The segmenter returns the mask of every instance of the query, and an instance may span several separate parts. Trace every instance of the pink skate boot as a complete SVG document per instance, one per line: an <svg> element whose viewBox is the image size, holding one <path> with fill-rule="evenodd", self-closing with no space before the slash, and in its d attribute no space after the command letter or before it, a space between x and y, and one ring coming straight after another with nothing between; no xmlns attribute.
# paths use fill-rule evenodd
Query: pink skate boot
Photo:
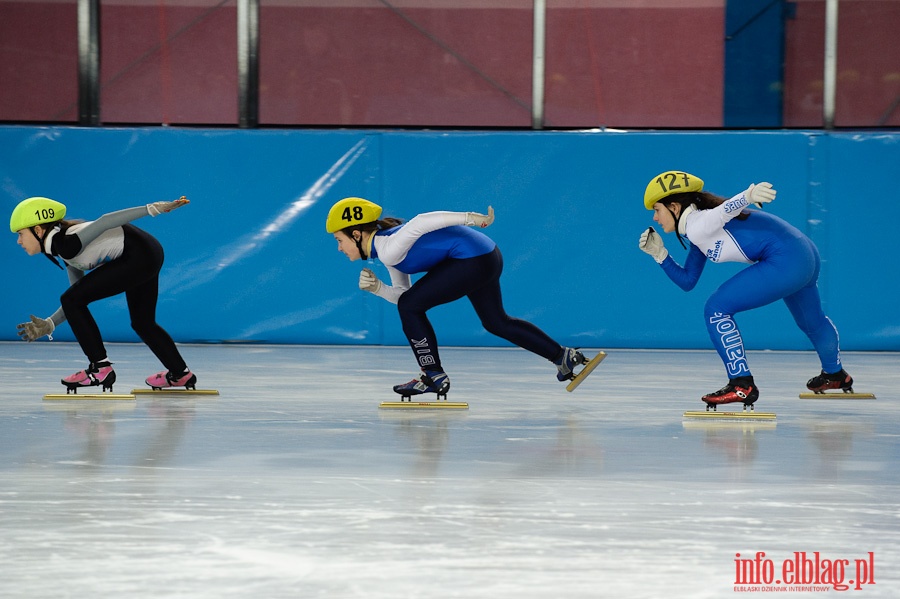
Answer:
<svg viewBox="0 0 900 599"><path fill-rule="evenodd" d="M179 376L167 371L157 373L151 376L146 379L146 384L156 390L167 388L184 386L187 389L194 390L196 383L196 376L187 369L185 373Z"/></svg>
<svg viewBox="0 0 900 599"><path fill-rule="evenodd" d="M94 363L90 363L88 368L61 379L61 383L67 387L67 394L71 392L76 394L79 387L97 386L101 384L103 392L108 391L112 392L112 387L116 380L116 374L112 368L109 361Z"/></svg>

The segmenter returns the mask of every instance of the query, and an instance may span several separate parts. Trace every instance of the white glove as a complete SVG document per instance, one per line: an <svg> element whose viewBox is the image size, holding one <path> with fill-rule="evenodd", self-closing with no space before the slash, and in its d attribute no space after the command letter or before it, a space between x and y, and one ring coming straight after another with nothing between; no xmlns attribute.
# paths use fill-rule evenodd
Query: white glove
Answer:
<svg viewBox="0 0 900 599"><path fill-rule="evenodd" d="M361 271L359 279L359 289L370 292L374 294L378 292L382 285L381 281L376 276L372 270L366 268Z"/></svg>
<svg viewBox="0 0 900 599"><path fill-rule="evenodd" d="M652 257L657 263L661 264L668 256L668 252L661 238L652 227L650 227L642 233L639 242L639 248Z"/></svg>
<svg viewBox="0 0 900 599"><path fill-rule="evenodd" d="M45 336L49 336L55 329L55 325L50 318L44 319L31 315L31 322L22 323L17 325L18 333L23 340L30 342Z"/></svg>
<svg viewBox="0 0 900 599"><path fill-rule="evenodd" d="M482 228L485 228L494 222L494 213L493 208L489 206L487 215L473 212L467 212L465 224L467 226L474 226Z"/></svg>
<svg viewBox="0 0 900 599"><path fill-rule="evenodd" d="M155 217L162 213L167 213L189 203L189 201L185 196L181 196L178 200L172 201L161 201L152 203L147 205L148 212L150 216Z"/></svg>
<svg viewBox="0 0 900 599"><path fill-rule="evenodd" d="M749 203L753 203L761 208L763 203L768 203L774 200L777 192L769 182L762 182L758 184L751 184L744 194Z"/></svg>

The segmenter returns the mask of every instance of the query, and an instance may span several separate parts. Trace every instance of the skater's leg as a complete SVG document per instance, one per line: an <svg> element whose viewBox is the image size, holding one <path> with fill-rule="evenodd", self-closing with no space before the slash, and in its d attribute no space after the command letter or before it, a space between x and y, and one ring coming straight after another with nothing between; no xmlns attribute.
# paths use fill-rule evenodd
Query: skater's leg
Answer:
<svg viewBox="0 0 900 599"><path fill-rule="evenodd" d="M156 308L158 297L158 278L154 278L127 291L126 295L132 328L168 371L176 375L183 373L187 370L187 366L171 336L156 322Z"/></svg>
<svg viewBox="0 0 900 599"><path fill-rule="evenodd" d="M561 345L548 336L544 331L530 322L509 316L503 306L501 289L498 278L483 287L469 294L468 296L486 331L540 356L552 361L558 359L563 351Z"/></svg>
<svg viewBox="0 0 900 599"><path fill-rule="evenodd" d="M126 250L142 262L143 279L133 283L126 293L132 328L160 361L170 372L177 375L185 372L187 367L174 342L170 336L156 321L156 313L159 285L159 275L164 259L164 252L158 241L141 229L131 229L126 232Z"/></svg>
<svg viewBox="0 0 900 599"><path fill-rule="evenodd" d="M88 273L65 291L60 298L61 306L75 337L90 362L101 362L106 360L107 355L99 328L88 308L90 303L123 293L131 283L132 274L128 262L123 256Z"/></svg>
<svg viewBox="0 0 900 599"><path fill-rule="evenodd" d="M432 307L457 299L442 283L440 277L433 276L439 268L435 268L420 279L408 290L402 294L398 302L398 310L403 330L419 365L424 370L443 371L435 332L426 313Z"/></svg>
<svg viewBox="0 0 900 599"><path fill-rule="evenodd" d="M709 336L713 345L723 362L729 379L751 375L740 330L734 318L735 314L767 305L794 293L807 283L812 273L813 264L803 255L785 259L779 255L749 266L722 284L707 300L704 310L704 316Z"/></svg>
<svg viewBox="0 0 900 599"><path fill-rule="evenodd" d="M817 283L820 264L818 254L813 245L810 250L815 258L815 271L808 284L794 293L785 297L784 301L798 326L810 340L820 360L823 373L839 373L842 369L839 347L839 336L836 328L830 319L824 313Z"/></svg>
<svg viewBox="0 0 900 599"><path fill-rule="evenodd" d="M401 295L398 304L398 310L404 332L421 368L427 370L442 371L436 336L433 328L426 314L431 308L458 300L490 281L494 275L490 267L490 260L482 256L462 260L448 259L436 265Z"/></svg>

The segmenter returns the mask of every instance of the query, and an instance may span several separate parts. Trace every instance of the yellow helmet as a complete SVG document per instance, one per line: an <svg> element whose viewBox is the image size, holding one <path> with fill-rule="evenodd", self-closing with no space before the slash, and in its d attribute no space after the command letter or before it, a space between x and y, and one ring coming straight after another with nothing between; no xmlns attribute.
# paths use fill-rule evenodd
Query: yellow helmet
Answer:
<svg viewBox="0 0 900 599"><path fill-rule="evenodd" d="M15 232L38 225L55 222L64 218L66 213L66 207L61 203L45 197L31 197L20 202L12 212L10 223L11 232Z"/></svg>
<svg viewBox="0 0 900 599"><path fill-rule="evenodd" d="M335 203L329 211L326 222L326 232L332 233L351 226L377 222L382 212L381 207L365 199L356 197L347 197Z"/></svg>
<svg viewBox="0 0 900 599"><path fill-rule="evenodd" d="M667 171L662 173L649 182L644 193L644 205L649 210L653 210L654 204L671 195L679 193L694 192L698 192L702 190L704 184L703 180L698 177L682 171Z"/></svg>

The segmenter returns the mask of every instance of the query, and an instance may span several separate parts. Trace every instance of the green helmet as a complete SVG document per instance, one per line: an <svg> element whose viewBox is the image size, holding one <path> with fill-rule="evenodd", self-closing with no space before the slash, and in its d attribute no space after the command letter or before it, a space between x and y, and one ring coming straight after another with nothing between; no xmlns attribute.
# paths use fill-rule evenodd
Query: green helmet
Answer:
<svg viewBox="0 0 900 599"><path fill-rule="evenodd" d="M58 221L64 218L66 213L66 207L61 203L46 197L31 197L20 202L13 211L10 220L10 230L15 233L23 229Z"/></svg>

